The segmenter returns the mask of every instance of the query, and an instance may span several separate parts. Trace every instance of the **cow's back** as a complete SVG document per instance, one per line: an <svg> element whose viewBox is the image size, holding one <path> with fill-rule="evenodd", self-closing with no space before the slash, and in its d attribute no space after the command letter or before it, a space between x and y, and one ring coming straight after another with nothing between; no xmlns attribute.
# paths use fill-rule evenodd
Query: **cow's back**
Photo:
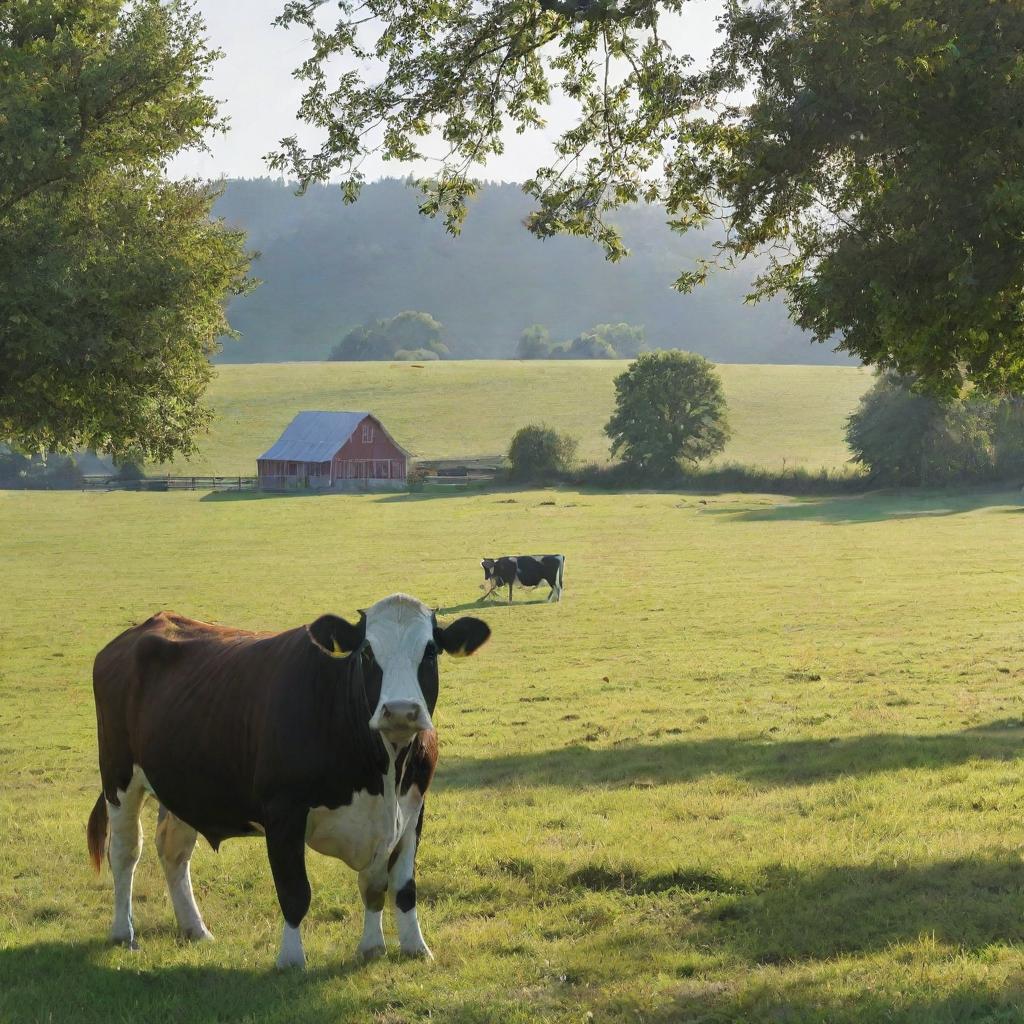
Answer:
<svg viewBox="0 0 1024 1024"><path fill-rule="evenodd" d="M288 646L288 634L262 635L198 621L170 612L161 612L118 636L97 655L94 666L94 694L96 700L101 778L107 800L117 801L117 790L125 790L138 765L163 804L206 835L215 844L228 835L249 832L253 811L252 780L270 690L278 674L274 660L282 660L279 648Z"/></svg>

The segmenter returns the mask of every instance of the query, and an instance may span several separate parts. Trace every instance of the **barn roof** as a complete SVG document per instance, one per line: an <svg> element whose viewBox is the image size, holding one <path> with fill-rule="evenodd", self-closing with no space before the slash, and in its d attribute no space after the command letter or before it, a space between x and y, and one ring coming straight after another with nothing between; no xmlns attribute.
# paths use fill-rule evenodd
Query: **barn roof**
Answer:
<svg viewBox="0 0 1024 1024"><path fill-rule="evenodd" d="M328 462L349 439L363 419L371 414L367 412L344 412L304 411L297 414L272 447L257 458L264 459L316 462Z"/></svg>

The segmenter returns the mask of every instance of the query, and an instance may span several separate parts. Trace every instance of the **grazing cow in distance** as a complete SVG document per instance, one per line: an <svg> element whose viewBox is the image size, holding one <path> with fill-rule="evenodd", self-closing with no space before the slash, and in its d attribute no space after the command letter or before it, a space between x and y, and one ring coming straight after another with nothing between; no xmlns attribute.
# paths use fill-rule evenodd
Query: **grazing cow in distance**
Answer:
<svg viewBox="0 0 1024 1024"><path fill-rule="evenodd" d="M467 616L442 628L431 610L414 598L396 593L362 612L356 625L328 613L307 626L275 634L258 634L162 612L116 637L95 659L94 676L102 789L88 822L88 847L97 871L107 844L114 885L113 940L135 947L131 884L142 846L140 811L147 794L161 804L155 840L179 928L187 938L211 938L195 901L188 866L199 833L215 848L228 837L263 835L284 922L278 967L305 966L300 927L312 897L305 867L305 846L343 861L356 871L366 916L358 951L366 959L385 953L381 918L386 896L390 891L402 953L430 957L416 916L415 857L423 820L424 797L438 757L432 718L439 692L438 654L471 655L490 637L489 626Z"/></svg>
<svg viewBox="0 0 1024 1024"><path fill-rule="evenodd" d="M564 555L526 556L503 556L496 559L483 559L480 564L484 572L484 583L480 586L484 591L481 602L504 586L508 586L508 604L512 603L513 586L533 589L545 581L551 588L547 601L560 601L563 585Z"/></svg>

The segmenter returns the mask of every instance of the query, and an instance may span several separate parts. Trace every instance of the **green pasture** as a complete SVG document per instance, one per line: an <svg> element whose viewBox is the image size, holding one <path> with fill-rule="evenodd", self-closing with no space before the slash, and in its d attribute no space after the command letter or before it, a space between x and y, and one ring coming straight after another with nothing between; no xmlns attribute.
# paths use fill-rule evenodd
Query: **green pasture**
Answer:
<svg viewBox="0 0 1024 1024"><path fill-rule="evenodd" d="M613 378L628 365L625 361L518 362L514 360L427 363L419 368L409 363L303 363L219 365L208 396L216 418L195 459L164 468L176 473L217 474L254 474L256 457L269 447L298 410L369 410L378 415L397 440L420 458L465 458L503 454L516 428L543 421L578 438L582 460L603 462L608 460L608 440L602 432L614 404ZM720 460L773 468L803 466L812 469L839 467L849 458L843 438L843 423L871 382L870 371L851 367L721 364L734 437Z"/></svg>
<svg viewBox="0 0 1024 1024"><path fill-rule="evenodd" d="M610 495L555 490L451 496L205 496L190 494L0 492L4 584L0 603L0 1022L277 1022L707 1022L1015 1022L1024 1019L1024 705L1022 510L1018 493L806 500L643 493ZM137 877L138 954L106 947L111 878L90 873L84 824L98 790L90 668L93 653L117 631L162 607L254 628L291 627L329 609L344 614L399 589L458 614L478 597L478 557L523 549L565 553L565 599L557 606L530 597L483 608L494 638L475 659L442 662L439 774L429 796L419 867L420 915L436 962L354 961L362 916L354 876L342 864L308 853L315 898L305 928L309 973L279 975L273 970L280 920L262 842L238 839L194 858L197 897L217 942L196 947L178 943L152 840L155 812L144 815L148 843Z"/></svg>

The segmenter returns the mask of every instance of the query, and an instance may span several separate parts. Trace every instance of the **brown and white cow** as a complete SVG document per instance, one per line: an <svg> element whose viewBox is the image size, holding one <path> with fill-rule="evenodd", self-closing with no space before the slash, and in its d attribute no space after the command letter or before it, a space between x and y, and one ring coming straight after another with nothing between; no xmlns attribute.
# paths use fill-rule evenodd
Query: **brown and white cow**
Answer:
<svg viewBox="0 0 1024 1024"><path fill-rule="evenodd" d="M437 654L472 655L491 635L486 623L468 616L442 628L431 610L415 599L398 593L367 608L356 625L329 614L308 625L277 634L257 634L162 612L117 637L96 657L94 676L102 789L88 822L88 848L97 871L107 845L114 884L113 940L135 947L131 882L142 849L141 808L147 794L160 801L156 843L180 931L193 940L210 938L192 891L189 863L199 832L216 848L228 837L263 835L284 920L278 967L305 965L300 928L312 896L305 868L305 846L340 859L356 871L366 915L358 952L367 959L385 953L381 918L386 895L391 892L402 953L430 957L416 917L415 856L423 819L424 796L435 768L438 747L432 721L439 690Z"/></svg>

